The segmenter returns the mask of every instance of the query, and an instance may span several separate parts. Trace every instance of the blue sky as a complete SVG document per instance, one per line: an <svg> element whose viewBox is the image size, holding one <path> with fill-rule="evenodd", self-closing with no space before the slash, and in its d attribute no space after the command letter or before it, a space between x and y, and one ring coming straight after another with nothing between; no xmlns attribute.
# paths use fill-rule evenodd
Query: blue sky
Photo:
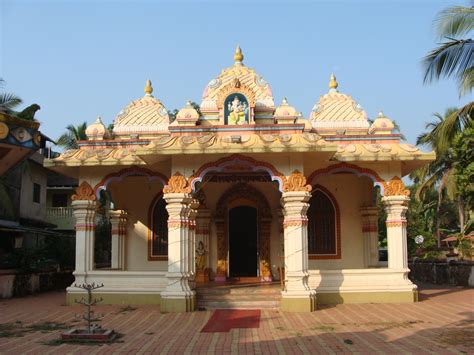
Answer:
<svg viewBox="0 0 474 355"><path fill-rule="evenodd" d="M387 116L397 121L410 142L414 141L434 112L443 112L448 107L462 105L473 97L459 98L455 83L451 80L444 80L429 86L422 85L421 58L436 45L432 22L437 12L449 5L470 3L431 0L419 1L195 1L18 1L0 0L0 76L6 80L5 90L21 96L26 104L37 103L43 108L36 115L42 123L42 131L52 138L57 138L69 123L91 122L100 114L106 123L112 122L117 113L131 100L141 97L146 79L152 79L155 95L170 109L181 108L188 99L200 102L203 87L224 68L231 65L235 45L240 44L245 55L244 64L253 68L270 83L277 105L284 97L307 117L314 103L326 92L330 73L336 73L340 92L352 95L365 109L371 118L382 108Z"/></svg>

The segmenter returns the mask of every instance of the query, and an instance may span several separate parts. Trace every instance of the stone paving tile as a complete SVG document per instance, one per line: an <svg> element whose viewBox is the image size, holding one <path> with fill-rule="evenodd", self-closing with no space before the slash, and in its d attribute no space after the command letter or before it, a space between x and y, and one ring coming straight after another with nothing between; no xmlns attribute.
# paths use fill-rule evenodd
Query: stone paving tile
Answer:
<svg viewBox="0 0 474 355"><path fill-rule="evenodd" d="M68 344L52 345L51 341L58 339L61 330L47 331L45 322L61 323L69 327L80 324L77 315L83 312L82 306L64 306L65 294L60 292L0 301L0 354L108 354L119 353L142 354L160 353L165 354L303 354L326 353L334 354L345 353L427 353L474 353L474 289L452 288L424 285L420 298L421 302L413 304L350 304L321 306L315 313L287 313L271 310L262 310L260 329L233 329L228 333L199 333L213 313L209 311L180 314L160 314L158 306L96 306L96 313L104 315L102 327L114 329L124 335L119 342L108 345L86 345ZM39 329L27 328L35 324L43 325Z"/></svg>

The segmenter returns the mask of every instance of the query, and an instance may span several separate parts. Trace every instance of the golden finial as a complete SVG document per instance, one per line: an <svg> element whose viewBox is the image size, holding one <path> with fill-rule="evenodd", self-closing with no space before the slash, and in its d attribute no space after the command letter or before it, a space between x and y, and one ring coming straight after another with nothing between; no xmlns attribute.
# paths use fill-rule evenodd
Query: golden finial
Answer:
<svg viewBox="0 0 474 355"><path fill-rule="evenodd" d="M153 90L151 80L147 80L144 90L145 94L150 95L152 94Z"/></svg>
<svg viewBox="0 0 474 355"><path fill-rule="evenodd" d="M242 64L244 57L242 53L242 51L239 45L236 48L234 56L234 60L235 64Z"/></svg>
<svg viewBox="0 0 474 355"><path fill-rule="evenodd" d="M338 85L335 75L332 73L330 78L329 87L332 91L333 89L336 90L338 86Z"/></svg>

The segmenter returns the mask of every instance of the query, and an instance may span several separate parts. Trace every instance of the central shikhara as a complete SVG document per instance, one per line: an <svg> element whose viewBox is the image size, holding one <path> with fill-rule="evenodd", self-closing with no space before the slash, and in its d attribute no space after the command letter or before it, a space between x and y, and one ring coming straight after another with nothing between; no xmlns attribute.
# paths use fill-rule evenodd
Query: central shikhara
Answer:
<svg viewBox="0 0 474 355"><path fill-rule="evenodd" d="M320 97L306 118L285 100L276 108L269 84L252 69L244 66L242 50L237 46L232 67L225 69L205 87L199 108L187 101L172 123L164 104L154 96L151 81L146 81L145 96L130 103L115 118L113 131L109 132L100 117L86 129L88 140L79 142L79 149L66 151L56 158L45 162L51 168L79 179L80 185L72 202L76 224L76 283L104 283L101 295L108 303L158 303L164 312L193 311L196 307L196 283L215 283L244 278L255 282L268 283L282 278L281 308L286 311L314 311L319 303L358 302L412 302L417 300L417 287L408 280L405 214L410 195L401 178L417 168L433 160L435 156L401 141L392 121L382 113L370 122L363 108L349 96L339 92L336 77L331 74L328 92ZM94 238L98 200L107 200L112 227L111 266L98 269L94 259ZM379 262L377 194L380 194L387 216L388 263ZM76 298L77 289L68 288L68 302Z"/></svg>

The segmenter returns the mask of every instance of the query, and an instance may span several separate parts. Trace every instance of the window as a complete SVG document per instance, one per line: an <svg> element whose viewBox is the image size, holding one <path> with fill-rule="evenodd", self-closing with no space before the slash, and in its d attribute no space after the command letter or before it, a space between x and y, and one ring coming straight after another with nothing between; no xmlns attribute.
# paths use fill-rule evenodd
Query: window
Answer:
<svg viewBox="0 0 474 355"><path fill-rule="evenodd" d="M309 202L310 206L307 213L308 217L308 251L310 258L317 259L331 259L340 258L339 216L337 204L329 192L319 186L313 193L312 197Z"/></svg>
<svg viewBox="0 0 474 355"><path fill-rule="evenodd" d="M64 193L56 193L52 195L52 207L67 207L68 198L68 194Z"/></svg>
<svg viewBox="0 0 474 355"><path fill-rule="evenodd" d="M151 260L155 260L166 259L168 252L168 213L166 209L166 202L160 195L154 204L152 214L152 220L151 237L149 241L149 249L150 253L149 258Z"/></svg>
<svg viewBox="0 0 474 355"><path fill-rule="evenodd" d="M33 202L36 203L40 203L41 187L39 184L35 183L33 183Z"/></svg>

